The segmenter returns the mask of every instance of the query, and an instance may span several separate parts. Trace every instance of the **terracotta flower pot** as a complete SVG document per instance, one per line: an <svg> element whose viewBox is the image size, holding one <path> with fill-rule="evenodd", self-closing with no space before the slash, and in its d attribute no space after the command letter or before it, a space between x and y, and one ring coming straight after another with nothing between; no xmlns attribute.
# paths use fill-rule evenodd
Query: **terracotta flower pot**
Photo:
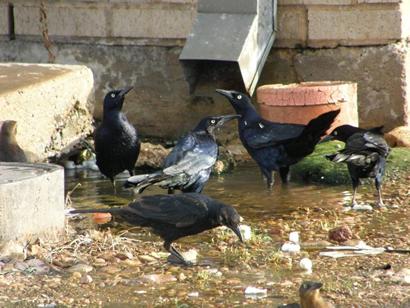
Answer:
<svg viewBox="0 0 410 308"><path fill-rule="evenodd" d="M261 116L266 119L274 122L285 123L307 124L312 119L325 112L337 109L341 109L340 113L333 124L330 130L342 124L348 124L358 126L357 95L357 84L352 82L336 81L319 81L317 82L306 82L286 85L280 84L265 85L257 88L257 101L259 104Z"/></svg>

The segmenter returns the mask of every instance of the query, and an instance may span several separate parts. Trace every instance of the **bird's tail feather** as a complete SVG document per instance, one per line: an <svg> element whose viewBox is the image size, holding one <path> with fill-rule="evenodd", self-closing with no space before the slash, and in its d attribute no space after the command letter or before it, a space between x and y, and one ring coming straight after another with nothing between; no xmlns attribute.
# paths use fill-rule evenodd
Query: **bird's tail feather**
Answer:
<svg viewBox="0 0 410 308"><path fill-rule="evenodd" d="M134 187L134 191L138 193L142 193L143 190L148 187L157 183L165 180L173 176L165 174L164 173L160 171L151 174L147 174L134 176L128 178L124 185L126 188Z"/></svg>
<svg viewBox="0 0 410 308"><path fill-rule="evenodd" d="M311 139L318 140L317 143L321 137L325 135L326 132L330 127L336 117L340 112L340 108L336 110L324 113L313 119L306 125L306 127L299 138L304 138L308 137Z"/></svg>
<svg viewBox="0 0 410 308"><path fill-rule="evenodd" d="M80 209L72 210L68 213L71 214L78 214L95 213L109 213L113 214L118 213L123 209L120 208L105 208L101 209Z"/></svg>
<svg viewBox="0 0 410 308"><path fill-rule="evenodd" d="M324 113L313 119L307 124L305 128L299 136L293 140L294 141L287 146L287 151L301 157L306 156L312 153L314 149L316 144L320 141L320 138L326 134L326 132L330 127L336 117L340 113L340 109L337 110L331 111Z"/></svg>

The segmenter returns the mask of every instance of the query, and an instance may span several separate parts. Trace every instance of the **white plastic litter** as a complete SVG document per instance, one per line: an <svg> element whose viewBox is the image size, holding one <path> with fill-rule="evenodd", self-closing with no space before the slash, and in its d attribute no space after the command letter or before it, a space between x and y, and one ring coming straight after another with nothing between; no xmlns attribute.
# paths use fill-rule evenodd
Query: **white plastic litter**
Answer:
<svg viewBox="0 0 410 308"><path fill-rule="evenodd" d="M387 250L382 247L374 247L367 245L365 242L361 241L355 246L329 246L325 248L333 251L328 251L320 252L319 256L325 256L335 258L348 257L364 255L377 255L385 252Z"/></svg>
<svg viewBox="0 0 410 308"><path fill-rule="evenodd" d="M373 207L371 205L365 204L357 204L352 207L349 206L344 208L344 211L348 211L352 210L357 211L373 211Z"/></svg>
<svg viewBox="0 0 410 308"><path fill-rule="evenodd" d="M289 237L289 241L295 243L295 244L299 244L300 243L299 240L300 242L299 236L299 232L295 231L291 232L290 231Z"/></svg>
<svg viewBox="0 0 410 308"><path fill-rule="evenodd" d="M294 231L289 234L289 241L284 243L281 248L282 251L285 252L292 252L290 253L298 252L300 251L299 236L299 232L295 231Z"/></svg>
<svg viewBox="0 0 410 308"><path fill-rule="evenodd" d="M187 296L192 297L198 297L199 296L199 292L191 292L187 294L189 295Z"/></svg>
<svg viewBox="0 0 410 308"><path fill-rule="evenodd" d="M250 240L252 236L252 234L250 226L246 225L239 225L239 229L241 233L243 240L246 241Z"/></svg>
<svg viewBox="0 0 410 308"><path fill-rule="evenodd" d="M263 289L254 287L252 286L248 286L245 290L245 296L248 297L259 298L268 296L267 295L267 289Z"/></svg>
<svg viewBox="0 0 410 308"><path fill-rule="evenodd" d="M306 273L311 274L312 272L313 263L312 262L309 258L305 258L301 259L301 260L299 264L302 269L306 271Z"/></svg>

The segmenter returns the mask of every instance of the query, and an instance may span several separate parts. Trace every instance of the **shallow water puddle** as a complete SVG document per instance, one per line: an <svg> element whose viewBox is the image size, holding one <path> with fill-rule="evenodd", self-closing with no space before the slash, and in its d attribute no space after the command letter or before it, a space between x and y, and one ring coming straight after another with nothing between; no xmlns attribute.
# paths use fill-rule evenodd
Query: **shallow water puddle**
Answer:
<svg viewBox="0 0 410 308"><path fill-rule="evenodd" d="M232 173L212 177L204 193L235 206L252 230L251 240L241 245L231 231L220 228L176 241L176 247L184 252L194 248L198 253L198 265L188 268L168 263L161 240L146 229L124 225L115 220L103 225L94 224L89 214L69 221L67 240L57 245L39 243L28 246L28 258L22 263L0 259L0 303L14 304L23 303L28 307L54 303L71 306L138 307L237 307L242 306L263 307L298 301L298 289L303 280L321 281L324 285L322 293L327 300L342 306L359 305L365 307L389 304L396 308L403 303L410 293L410 257L406 254L383 253L379 255L336 259L319 256L319 252L329 245L328 231L344 224L352 230L352 245L361 240L374 247L410 248L409 230L410 178L385 185L384 193L387 209L368 212L343 211L343 205L351 201L350 186L322 186L293 182L286 186L277 185L271 190L267 190L256 165L250 164L236 168ZM128 174L123 174L117 181L117 193L113 194L111 183L96 171L66 171L66 189L75 208L88 208L126 205L135 198L132 192L120 188ZM300 233L301 249L299 253L284 253L279 251L293 230ZM360 186L359 201L374 205L373 186ZM304 257L312 261L314 273L308 274L299 264ZM166 193L158 188L147 189L144 194ZM46 274L37 271L37 260L43 260L41 269L47 269ZM29 270L20 270L29 261Z"/></svg>

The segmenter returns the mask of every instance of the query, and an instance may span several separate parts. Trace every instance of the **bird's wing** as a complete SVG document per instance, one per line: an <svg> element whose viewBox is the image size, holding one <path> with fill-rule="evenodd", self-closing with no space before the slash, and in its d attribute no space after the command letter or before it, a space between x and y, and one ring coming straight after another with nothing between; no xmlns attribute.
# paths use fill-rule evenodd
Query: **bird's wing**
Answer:
<svg viewBox="0 0 410 308"><path fill-rule="evenodd" d="M190 194L179 194L177 195L169 196L165 195L149 196L144 196L139 200L132 203L129 206L135 214L144 218L157 222L170 224L180 228L190 226L194 224L199 220L206 217L208 214L208 208L206 203L200 198L191 197Z"/></svg>
<svg viewBox="0 0 410 308"><path fill-rule="evenodd" d="M349 154L353 153L358 154L364 152L376 152L384 156L389 152L389 148L387 144L382 135L376 134L369 131L363 133L362 132L356 133L349 137L346 143L346 148L342 151Z"/></svg>
<svg viewBox="0 0 410 308"><path fill-rule="evenodd" d="M186 153L194 148L197 143L196 139L192 133L188 133L188 134L180 138L175 146L165 159L164 162L164 168L168 167L177 163L183 158L185 157Z"/></svg>
<svg viewBox="0 0 410 308"><path fill-rule="evenodd" d="M211 141L198 140L195 134L189 134L189 141L184 142L174 151L177 153L172 155L176 157L174 164L169 165L170 160L166 163L167 167L163 169L163 173L169 175L175 175L183 172L188 175L193 175L197 174L200 170L208 169L212 167L216 161L218 148L215 142ZM184 147L181 145L187 145Z"/></svg>
<svg viewBox="0 0 410 308"><path fill-rule="evenodd" d="M243 131L243 136L246 141L247 145L253 148L260 148L277 145L284 143L291 139L298 137L302 132L306 126L297 124L286 124L274 123L264 120L257 122L252 124L245 127Z"/></svg>

